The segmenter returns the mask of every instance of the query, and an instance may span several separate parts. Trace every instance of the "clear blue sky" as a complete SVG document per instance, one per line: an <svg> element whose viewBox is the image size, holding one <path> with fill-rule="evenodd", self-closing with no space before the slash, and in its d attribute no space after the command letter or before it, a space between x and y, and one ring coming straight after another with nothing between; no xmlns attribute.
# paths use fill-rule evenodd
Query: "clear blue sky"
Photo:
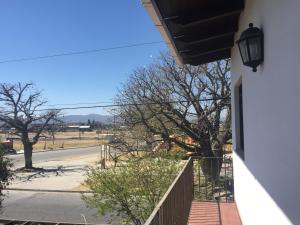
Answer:
<svg viewBox="0 0 300 225"><path fill-rule="evenodd" d="M145 42L158 41L163 40L139 0L25 0L1 0L0 5L0 25L1 29L0 42L0 61L17 58L41 56L68 52L102 48ZM30 61L0 64L0 72L1 82L34 82L51 104L59 104L83 102L94 102L111 101L120 85L128 76L134 68L147 65L162 51L168 50L164 43L154 45L116 50L83 55L77 55ZM96 110L83 110L69 111L64 113L71 114L104 113L98 109Z"/></svg>

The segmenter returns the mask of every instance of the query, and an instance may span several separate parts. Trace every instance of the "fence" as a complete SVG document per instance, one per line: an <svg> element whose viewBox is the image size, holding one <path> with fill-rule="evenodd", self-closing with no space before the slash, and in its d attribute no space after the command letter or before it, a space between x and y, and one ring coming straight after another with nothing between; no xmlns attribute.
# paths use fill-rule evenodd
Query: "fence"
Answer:
<svg viewBox="0 0 300 225"><path fill-rule="evenodd" d="M112 150L111 146L107 145L101 145L100 148L100 157L102 161L102 159L109 160L111 159L111 154Z"/></svg>
<svg viewBox="0 0 300 225"><path fill-rule="evenodd" d="M193 198L193 160L190 158L186 163L184 167L161 200L152 213L144 225L182 225L187 224L190 209Z"/></svg>

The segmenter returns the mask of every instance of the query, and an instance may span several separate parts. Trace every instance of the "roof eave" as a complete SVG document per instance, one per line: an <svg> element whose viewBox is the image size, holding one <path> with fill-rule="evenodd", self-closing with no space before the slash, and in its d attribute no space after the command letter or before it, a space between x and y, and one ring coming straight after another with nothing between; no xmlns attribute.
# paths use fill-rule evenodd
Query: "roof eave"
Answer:
<svg viewBox="0 0 300 225"><path fill-rule="evenodd" d="M169 31L167 28L165 23L159 11L157 6L153 0L142 0L142 3L145 8L152 19L155 25L156 26L167 45L170 52L178 65L183 66L184 64L182 59L177 49Z"/></svg>

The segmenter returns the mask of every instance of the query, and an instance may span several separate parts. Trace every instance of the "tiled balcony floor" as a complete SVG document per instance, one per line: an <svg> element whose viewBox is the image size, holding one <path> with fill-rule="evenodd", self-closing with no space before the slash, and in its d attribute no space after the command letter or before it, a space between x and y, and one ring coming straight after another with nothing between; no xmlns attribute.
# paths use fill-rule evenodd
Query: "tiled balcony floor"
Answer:
<svg viewBox="0 0 300 225"><path fill-rule="evenodd" d="M188 225L242 225L237 208L235 204L236 203L229 203L207 202L198 202L194 201L192 204L191 210L190 212Z"/></svg>

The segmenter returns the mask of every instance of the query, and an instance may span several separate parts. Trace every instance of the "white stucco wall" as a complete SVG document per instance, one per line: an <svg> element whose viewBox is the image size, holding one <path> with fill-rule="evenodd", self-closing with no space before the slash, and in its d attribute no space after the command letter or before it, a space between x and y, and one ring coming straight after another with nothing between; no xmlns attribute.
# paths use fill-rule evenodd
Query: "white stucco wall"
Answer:
<svg viewBox="0 0 300 225"><path fill-rule="evenodd" d="M236 200L243 224L248 225L273 224L271 225L300 224L300 0L246 0L246 7L240 18L239 28L240 32L236 34L235 40L239 38L241 31L245 30L250 22L264 30L265 59L263 65L258 67L258 72L253 73L251 68L243 66L240 57L237 46L232 49L232 86L234 87L239 79L242 78L243 87L245 160L241 160L235 153L234 158L234 168ZM233 128L235 127L235 115L233 109ZM234 147L236 142L234 128L233 135Z"/></svg>

